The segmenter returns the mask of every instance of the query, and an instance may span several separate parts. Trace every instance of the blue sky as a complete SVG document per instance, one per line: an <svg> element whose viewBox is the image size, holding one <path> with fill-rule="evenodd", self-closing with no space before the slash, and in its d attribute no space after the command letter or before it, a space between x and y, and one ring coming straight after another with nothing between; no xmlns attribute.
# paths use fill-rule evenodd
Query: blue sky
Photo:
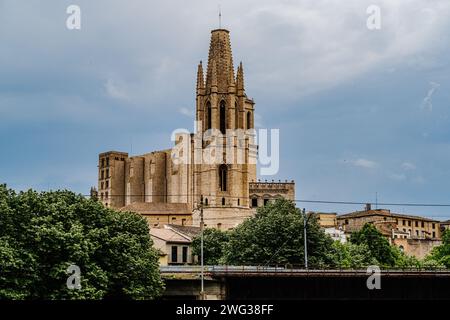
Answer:
<svg viewBox="0 0 450 320"><path fill-rule="evenodd" d="M374 202L376 192L380 202L423 203L450 203L450 2L446 0L360 0L334 1L329 0L303 1L248 0L222 2L223 26L230 30L235 65L243 60L247 94L256 100L257 125L266 128L279 128L281 140L280 173L272 179L295 179L298 199ZM170 133L177 128L192 129L195 100L196 67L200 59L206 61L211 30L218 26L218 2L212 1L96 1L74 0L22 1L0 0L0 175L0 181L17 190L32 188L42 190L67 188L84 194L96 183L98 153L112 149L138 154L171 146ZM450 220L450 208L390 207L393 211L417 214ZM81 30L71 31L66 28L66 7L71 4L79 4L82 14ZM381 30L366 29L366 9L372 3L381 7ZM307 209L346 212L360 208L355 206L305 204Z"/></svg>

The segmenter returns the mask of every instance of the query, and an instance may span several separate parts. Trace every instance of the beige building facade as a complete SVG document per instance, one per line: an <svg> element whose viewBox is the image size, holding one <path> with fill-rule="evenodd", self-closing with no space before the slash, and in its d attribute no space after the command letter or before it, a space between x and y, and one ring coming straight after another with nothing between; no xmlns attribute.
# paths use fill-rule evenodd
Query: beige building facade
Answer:
<svg viewBox="0 0 450 320"><path fill-rule="evenodd" d="M212 30L206 73L201 62L198 66L196 86L196 129L194 133L181 132L174 135L174 148L133 156L124 152L112 151L99 154L98 175L98 197L105 206L141 213L147 218L151 226L156 226L166 223L198 226L200 222L199 208L203 207L205 226L223 229L233 228L245 219L254 215L256 208L279 197L295 200L295 182L258 182L256 168L258 148L255 142L254 116L255 112L255 102L247 96L245 89L243 65L241 61L235 73L229 31L224 29Z"/></svg>
<svg viewBox="0 0 450 320"><path fill-rule="evenodd" d="M188 265L196 262L196 258L193 254L192 249L192 244L193 238L197 236L200 232L200 228L174 225L170 224L166 224L158 228L150 228L150 235L152 239L154 247L158 252L159 256L159 262L161 266L174 265Z"/></svg>
<svg viewBox="0 0 450 320"><path fill-rule="evenodd" d="M441 230L439 221L424 217L394 213L386 209L374 209L368 204L364 210L341 215L337 215L337 227L348 235L353 232L361 230L364 225L368 223L373 225L388 239L390 243L396 245L407 254L422 258L428 254L434 247L441 244Z"/></svg>

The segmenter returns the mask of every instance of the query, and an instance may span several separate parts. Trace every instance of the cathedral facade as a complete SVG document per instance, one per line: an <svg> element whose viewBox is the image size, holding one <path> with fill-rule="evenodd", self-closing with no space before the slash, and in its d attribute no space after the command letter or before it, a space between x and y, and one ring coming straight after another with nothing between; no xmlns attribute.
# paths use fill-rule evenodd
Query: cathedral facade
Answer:
<svg viewBox="0 0 450 320"><path fill-rule="evenodd" d="M243 64L240 63L235 73L229 31L224 29L212 30L206 73L201 62L198 66L196 89L196 127L194 133L181 132L174 135L175 146L169 150L156 151L141 155L131 156L124 152L112 151L99 154L98 197L104 205L122 210L138 212L147 218L151 227L157 227L165 224L200 225L200 208L203 209L205 226L226 229L232 228L254 214L257 208L278 197L283 197L293 200L295 196L295 182L262 182L257 179L257 158L258 148L255 141L256 132L254 125L255 104L253 100L248 98L245 92Z"/></svg>

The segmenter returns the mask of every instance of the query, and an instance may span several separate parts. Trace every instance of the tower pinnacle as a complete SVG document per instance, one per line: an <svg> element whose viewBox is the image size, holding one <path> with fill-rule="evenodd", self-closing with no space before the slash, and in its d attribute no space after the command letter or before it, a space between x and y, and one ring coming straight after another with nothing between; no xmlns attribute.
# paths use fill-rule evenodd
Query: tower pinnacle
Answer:
<svg viewBox="0 0 450 320"><path fill-rule="evenodd" d="M211 30L211 38L209 51L208 62L206 77L206 89L209 90L213 84L213 78L216 77L218 92L226 93L230 84L230 72L234 75L234 71L229 31L224 29ZM215 76L213 73L213 69L215 69Z"/></svg>

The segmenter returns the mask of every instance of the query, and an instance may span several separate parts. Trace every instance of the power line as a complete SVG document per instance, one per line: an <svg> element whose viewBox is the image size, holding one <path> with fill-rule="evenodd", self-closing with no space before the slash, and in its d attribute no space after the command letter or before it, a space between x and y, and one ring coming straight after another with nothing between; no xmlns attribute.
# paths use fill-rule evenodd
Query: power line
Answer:
<svg viewBox="0 0 450 320"><path fill-rule="evenodd" d="M345 201L323 200L296 199L295 199L294 198L293 202L308 203L329 204L350 205L364 205L368 204L382 206L396 206L419 207L450 207L450 204L440 203L412 203L390 202L377 202L377 203L365 201ZM208 194L210 195L200 194L150 194L146 195L140 194L134 195L108 195L108 198L115 197L176 197L199 197L203 195L205 197L213 197L229 199L242 199L247 197L242 197L223 195L216 195ZM90 197L91 195L84 194L85 197ZM248 200L256 197L249 196ZM275 199L278 197L271 197L270 199Z"/></svg>

